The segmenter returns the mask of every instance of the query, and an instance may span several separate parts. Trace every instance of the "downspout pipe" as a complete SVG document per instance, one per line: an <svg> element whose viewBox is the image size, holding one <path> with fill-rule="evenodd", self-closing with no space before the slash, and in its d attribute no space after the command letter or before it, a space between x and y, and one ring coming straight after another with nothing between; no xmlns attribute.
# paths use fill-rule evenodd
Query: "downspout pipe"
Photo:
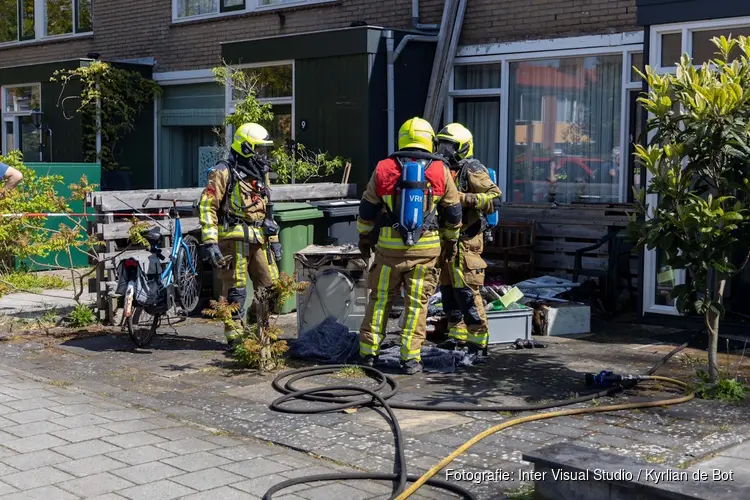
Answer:
<svg viewBox="0 0 750 500"><path fill-rule="evenodd" d="M394 39L392 30L385 30L384 35L386 40L387 60L386 82L387 94L387 149L389 157L395 150L395 62L396 56L394 52Z"/></svg>
<svg viewBox="0 0 750 500"><path fill-rule="evenodd" d="M424 24L420 23L419 8L419 0L412 0L412 26L415 30L431 32L438 32L441 26L440 24Z"/></svg>

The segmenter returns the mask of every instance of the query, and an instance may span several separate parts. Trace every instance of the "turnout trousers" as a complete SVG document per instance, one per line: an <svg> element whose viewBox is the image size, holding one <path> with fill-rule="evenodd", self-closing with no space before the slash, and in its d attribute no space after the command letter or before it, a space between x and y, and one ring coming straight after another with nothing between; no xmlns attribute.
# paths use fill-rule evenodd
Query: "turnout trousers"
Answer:
<svg viewBox="0 0 750 500"><path fill-rule="evenodd" d="M376 251L374 264L368 274L369 299L364 319L360 331L360 356L377 356L384 338L387 324L394 297L399 295L402 285L404 290L405 324L402 332L400 357L402 361L421 360L421 347L426 338L426 324L428 301L435 291L437 284L436 256L399 258L384 256Z"/></svg>
<svg viewBox="0 0 750 500"><path fill-rule="evenodd" d="M442 266L440 276L440 289L442 297L443 309L448 318L448 336L459 342L468 342L482 348L486 347L489 339L488 323L480 290L484 283L486 263L481 257L483 242L481 233L477 238L466 241L460 241L457 258L450 262L445 262Z"/></svg>
<svg viewBox="0 0 750 500"><path fill-rule="evenodd" d="M255 290L265 287L270 287L279 278L279 272L275 261L269 255L266 244L246 244L241 240L221 240L218 245L223 255L231 255L232 259L228 267L217 269L217 277L222 281L222 290L221 295L225 297L229 303L240 303L240 309L235 319L244 317L246 294L247 279L248 274ZM237 326L233 329L225 328L225 334L229 342L235 339L241 331L241 327Z"/></svg>

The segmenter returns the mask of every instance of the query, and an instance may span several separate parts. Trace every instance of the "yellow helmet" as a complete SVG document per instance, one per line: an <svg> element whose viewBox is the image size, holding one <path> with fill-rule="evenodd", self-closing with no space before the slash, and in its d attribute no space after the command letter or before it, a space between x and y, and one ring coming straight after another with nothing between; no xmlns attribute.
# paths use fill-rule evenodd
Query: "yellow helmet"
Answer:
<svg viewBox="0 0 750 500"><path fill-rule="evenodd" d="M233 151L243 157L248 158L254 154L257 146L269 146L273 144L270 138L268 131L262 126L256 123L245 123L238 128L234 135L234 140L231 147Z"/></svg>
<svg viewBox="0 0 750 500"><path fill-rule="evenodd" d="M399 150L410 148L418 149L433 153L435 145L435 136L434 131L429 122L421 118L416 117L406 121L399 130L398 137L398 146Z"/></svg>
<svg viewBox="0 0 750 500"><path fill-rule="evenodd" d="M436 138L439 145L442 141L455 144L455 154L459 160L469 158L474 155L473 137L470 131L465 127L458 123L452 123L447 125L437 134Z"/></svg>

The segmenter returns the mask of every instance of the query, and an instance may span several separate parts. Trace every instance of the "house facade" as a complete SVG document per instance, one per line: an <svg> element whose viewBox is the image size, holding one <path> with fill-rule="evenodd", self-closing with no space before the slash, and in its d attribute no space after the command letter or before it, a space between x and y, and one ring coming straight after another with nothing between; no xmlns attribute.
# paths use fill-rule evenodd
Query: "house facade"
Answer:
<svg viewBox="0 0 750 500"><path fill-rule="evenodd" d="M236 93L215 83L210 69L225 62L273 78L260 97L273 106L272 134L281 141L287 138L352 159L352 181L364 185L376 161L392 148L394 139L387 134L390 110L398 123L423 111L435 48L434 42L411 41L394 63L394 99L388 100L388 38L397 46L406 35L434 35L444 9L441 0L192 0L108 2L101 0L0 0L0 86L2 90L2 149L19 148L32 157L39 155L38 140L42 140L43 160L80 161L81 148L74 145L81 128L68 115L48 77L54 69L79 64L92 57L140 67L165 89L152 109L139 118L136 135L128 139L131 174L111 181L108 189L197 186L201 181L200 149L216 144L215 130L233 106ZM646 174L632 162L632 142L640 138L645 120L635 101L644 84L632 68L648 64L669 72L681 53L688 52L699 63L712 55L711 37L721 34L750 34L750 3L740 0L469 0L442 121L461 121L474 132L477 156L496 171L509 211L538 222L539 249L537 269L570 272L574 250L627 221L618 210L632 201L632 188L647 184ZM665 290L686 277L663 267L653 251L632 266L638 277L642 313L649 315L677 314ZM30 123L30 111L40 106L52 132L52 145ZM549 210L550 204L582 203L581 215L565 219ZM606 263L606 249L600 259L591 265Z"/></svg>

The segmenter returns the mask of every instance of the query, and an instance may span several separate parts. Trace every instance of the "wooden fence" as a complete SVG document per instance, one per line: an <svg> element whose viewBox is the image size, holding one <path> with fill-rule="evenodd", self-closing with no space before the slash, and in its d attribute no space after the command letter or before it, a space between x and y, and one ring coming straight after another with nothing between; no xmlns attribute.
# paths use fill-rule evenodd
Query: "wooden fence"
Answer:
<svg viewBox="0 0 750 500"><path fill-rule="evenodd" d="M113 322L116 303L109 297L116 283L115 270L121 260L129 257L149 254L146 249L129 247L128 233L132 224L130 220L136 213L142 216L138 219L149 223L150 227L158 227L163 237L163 248L171 248L172 225L166 211L173 206L171 202L162 200L151 200L146 208L142 208L143 201L150 195L159 194L164 198L173 198L185 200L195 200L178 203L183 234L195 233L201 229L195 204L202 193L202 188L186 188L182 189L111 191L91 193L87 199L87 206L93 209L96 221L89 225L89 233L103 243L95 277L89 281L89 291L97 295L97 309L104 312L103 321ZM272 186L272 198L274 202L307 201L348 198L356 198L356 184L316 183Z"/></svg>

